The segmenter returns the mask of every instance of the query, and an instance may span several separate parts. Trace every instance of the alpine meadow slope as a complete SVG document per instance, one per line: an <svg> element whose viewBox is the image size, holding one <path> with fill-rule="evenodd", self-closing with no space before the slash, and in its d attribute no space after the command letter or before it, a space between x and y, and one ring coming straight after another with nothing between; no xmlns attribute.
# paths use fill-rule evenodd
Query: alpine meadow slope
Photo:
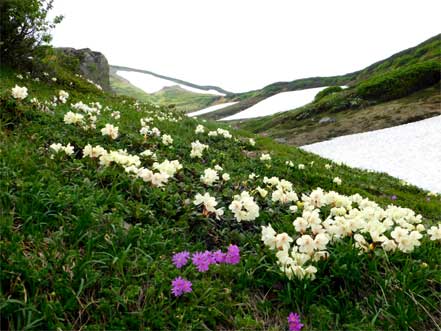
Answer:
<svg viewBox="0 0 441 331"><path fill-rule="evenodd" d="M287 315L297 312L305 329L399 330L436 329L440 326L441 246L441 196L426 192L384 174L355 170L285 145L213 122L201 122L173 109L105 93L72 72L52 56L29 74L2 65L0 72L0 153L1 301L1 329L231 329L278 330L287 328Z"/></svg>
<svg viewBox="0 0 441 331"><path fill-rule="evenodd" d="M50 30L61 18L48 21L47 14L52 5L52 0L0 1L2 41L0 47L0 191L0 328L6 330L358 330L440 330L441 323L441 196L384 174L353 169L298 149L226 124L192 118L172 105L156 105L127 83L114 77L120 91L142 99L110 93L82 74L80 58L53 49L50 45ZM387 96L412 89L413 77L430 81L433 67L426 61L390 73L408 83L388 91ZM377 77L358 91L375 96L385 80ZM322 101L340 91L321 93ZM108 78L107 72L97 72L97 77ZM416 93L433 93L420 87Z"/></svg>

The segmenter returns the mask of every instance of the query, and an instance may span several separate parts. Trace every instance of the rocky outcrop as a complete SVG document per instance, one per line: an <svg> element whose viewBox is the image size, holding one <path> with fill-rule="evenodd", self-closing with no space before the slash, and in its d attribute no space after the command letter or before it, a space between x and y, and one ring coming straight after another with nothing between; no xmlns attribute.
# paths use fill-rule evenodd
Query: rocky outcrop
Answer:
<svg viewBox="0 0 441 331"><path fill-rule="evenodd" d="M99 85L106 91L111 91L109 77L109 66L108 62L106 58L102 53L93 51L88 48L83 49L65 48L57 48L61 51L67 55L76 57L79 61L79 70L81 75Z"/></svg>

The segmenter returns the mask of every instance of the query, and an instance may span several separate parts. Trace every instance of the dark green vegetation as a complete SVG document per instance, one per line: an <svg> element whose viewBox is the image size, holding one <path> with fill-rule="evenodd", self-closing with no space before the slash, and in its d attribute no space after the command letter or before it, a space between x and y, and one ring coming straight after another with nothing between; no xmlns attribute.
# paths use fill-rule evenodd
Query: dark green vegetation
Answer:
<svg viewBox="0 0 441 331"><path fill-rule="evenodd" d="M339 86L331 86L317 93L314 100L316 102L318 101L324 97L334 93L339 92L343 90L343 88Z"/></svg>
<svg viewBox="0 0 441 331"><path fill-rule="evenodd" d="M223 97L214 95L196 93L184 89L177 85L163 88L163 89L157 92L149 94L138 88L122 77L116 74L117 70L124 70L152 74L158 77L178 82L183 82L182 81L155 74L145 71L140 71L128 68L111 66L110 71L110 81L112 89L117 95L123 95L136 98L142 101L166 105L174 105L178 111L190 112L202 109L212 105L214 103L222 102ZM211 87L200 86L190 83L185 82L189 86L206 90L210 89ZM221 88L212 88L219 91L223 91Z"/></svg>
<svg viewBox="0 0 441 331"><path fill-rule="evenodd" d="M176 113L179 123L155 120L153 125L174 138L173 148L166 148L153 138L146 139L138 133L140 120L149 112L166 111L147 104L136 110L132 99L104 94L58 65L50 71L61 75L56 82L35 73L42 80L17 79L15 71L2 67L0 73L0 288L1 329L18 330L66 329L101 330L141 329L146 330L240 330L282 330L287 328L286 317L291 310L299 312L307 330L437 330L441 323L441 255L440 242L425 242L411 254L398 253L387 255L380 251L361 255L353 247L350 239L333 248L329 259L322 262L315 281L288 280L277 268L274 257L260 242L260 226L271 222L275 228L289 228L295 218L287 209L271 203L271 199L260 200L261 212L256 221L237 223L227 209L222 220L206 217L192 203L196 193L210 192L219 202L218 207L228 206L234 195L262 184L263 176L279 176L293 182L297 193L307 193L318 187L346 194L358 193L385 206L392 203L390 196L397 195L394 204L411 208L424 216L427 224L441 222L441 203L438 197L426 201L426 193L414 186L402 186L399 181L384 174L369 173L335 165L329 171L323 166L330 162L292 147L278 144L268 138L258 138L255 149L243 141L252 135L244 131L231 131L238 141L193 134L198 122ZM87 144L100 145L109 150L126 149L134 155L148 148L156 152L160 161L178 159L185 167L163 188L154 188L140 180L133 179L118 166L100 167L96 161L82 157L81 149ZM225 249L232 242L241 248L241 261L239 265L214 267L202 275L190 266L181 272L172 265L171 254L184 250ZM122 113L119 122L110 117L110 111L103 111L97 122L97 131L87 131L63 123L63 115L72 108L68 105L79 101L98 102ZM220 163L231 176L231 181L208 189L198 180L203 169ZM42 112L28 101L35 96L39 101L52 100L61 88L71 94L67 104L60 104L50 112ZM193 292L178 299L170 293L171 280L180 274L193 281ZM53 160L47 146L55 142L75 146L75 154L71 157L56 155ZM201 161L189 158L190 143L197 139L210 146ZM106 122L119 126L120 137L113 142L99 132ZM15 84L28 87L29 96L23 101L12 100L10 90ZM257 159L259 153L270 151L274 160L268 166ZM287 160L307 165L303 172L284 165ZM335 186L331 181L336 175L343 179L342 186ZM252 171L261 177L254 180L247 180ZM213 130L219 124L207 122L205 126ZM144 166L151 167L151 161L143 161Z"/></svg>
<svg viewBox="0 0 441 331"><path fill-rule="evenodd" d="M416 46L395 54L384 60L375 63L362 70L340 76L326 77L317 77L295 80L291 82L281 82L268 85L262 89L234 95L230 97L231 100L240 101L239 103L212 113L205 114L203 117L207 119L218 119L235 114L277 93L317 87L342 85L346 85L351 88L360 87L357 93L348 93L353 90L333 94L317 105L318 109L335 110L347 109L366 105L358 98L366 98L371 103L394 99L405 96L417 90L433 85L439 78L439 69L441 58L441 35L437 35ZM387 91L386 98L377 96Z"/></svg>
<svg viewBox="0 0 441 331"><path fill-rule="evenodd" d="M25 68L28 69L31 62L30 57L35 57L39 56L39 52L51 39L50 31L56 24L60 23L63 17L59 16L55 17L52 22L47 20L47 16L48 12L52 7L53 0L29 0L25 1L17 0L0 0L0 58L2 63L15 67Z"/></svg>
<svg viewBox="0 0 441 331"><path fill-rule="evenodd" d="M367 100L374 100L377 102L387 101L406 96L414 92L433 85L440 81L441 71L441 64L440 59L432 61L428 61L410 65L382 74L377 74L368 80L364 81L356 86L355 96Z"/></svg>

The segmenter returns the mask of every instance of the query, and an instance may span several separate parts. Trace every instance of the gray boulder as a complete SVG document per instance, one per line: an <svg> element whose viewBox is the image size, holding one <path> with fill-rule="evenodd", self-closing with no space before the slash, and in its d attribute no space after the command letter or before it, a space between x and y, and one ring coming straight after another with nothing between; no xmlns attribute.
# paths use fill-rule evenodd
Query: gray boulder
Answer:
<svg viewBox="0 0 441 331"><path fill-rule="evenodd" d="M337 121L333 118L329 117L324 117L319 120L319 124L329 123Z"/></svg>
<svg viewBox="0 0 441 331"><path fill-rule="evenodd" d="M91 80L95 83L99 85L106 91L111 91L109 77L109 66L108 62L106 58L102 53L93 51L88 48L83 49L65 48L57 48L68 56L73 56L79 59L80 64L79 69L81 75L87 79Z"/></svg>

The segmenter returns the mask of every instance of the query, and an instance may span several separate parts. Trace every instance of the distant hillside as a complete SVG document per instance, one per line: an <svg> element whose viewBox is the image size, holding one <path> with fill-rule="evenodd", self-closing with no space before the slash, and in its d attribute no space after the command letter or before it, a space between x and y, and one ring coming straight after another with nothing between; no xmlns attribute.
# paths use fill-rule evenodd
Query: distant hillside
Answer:
<svg viewBox="0 0 441 331"><path fill-rule="evenodd" d="M165 87L159 91L150 94L135 86L126 79L117 74L118 70L138 72L148 74L160 78L165 79L194 88L206 91L213 90L220 93L231 93L215 86L203 86L172 78L141 70L116 66L110 66L110 84L113 91L117 94L133 97L139 100L151 102L156 104L173 105L179 110L186 112L190 112L202 109L216 103L223 102L224 97L216 95L197 93L187 90L177 85Z"/></svg>
<svg viewBox="0 0 441 331"><path fill-rule="evenodd" d="M274 138L280 142L300 146L331 139L339 136L381 129L417 121L434 116L441 115L441 96L439 84L414 93L405 97L356 110L350 109L335 112L329 111L309 117L301 118L302 113L306 107L302 107L296 110L271 116L254 119L235 124L235 126L266 136Z"/></svg>
<svg viewBox="0 0 441 331"><path fill-rule="evenodd" d="M386 59L377 62L359 71L338 76L326 77L315 77L300 79L289 82L279 82L271 84L259 90L251 91L230 96L230 100L240 101L234 105L215 112L204 115L204 118L217 120L237 113L252 106L257 103L269 97L278 93L318 87L329 86L346 85L351 87L369 79L386 73L395 70L423 62L434 61L439 63L441 55L441 33L414 47L408 49L395 54Z"/></svg>
<svg viewBox="0 0 441 331"><path fill-rule="evenodd" d="M217 86L207 85L200 85L179 79L170 77L163 75L158 74L150 71L145 70L137 69L121 66L111 65L111 69L112 69L116 71L120 70L123 71L129 71L142 73L154 76L158 78L164 79L175 82L178 84L181 84L186 85L190 87L199 89L207 91L212 90L214 90L220 93L228 95L233 95L233 93L225 90Z"/></svg>

